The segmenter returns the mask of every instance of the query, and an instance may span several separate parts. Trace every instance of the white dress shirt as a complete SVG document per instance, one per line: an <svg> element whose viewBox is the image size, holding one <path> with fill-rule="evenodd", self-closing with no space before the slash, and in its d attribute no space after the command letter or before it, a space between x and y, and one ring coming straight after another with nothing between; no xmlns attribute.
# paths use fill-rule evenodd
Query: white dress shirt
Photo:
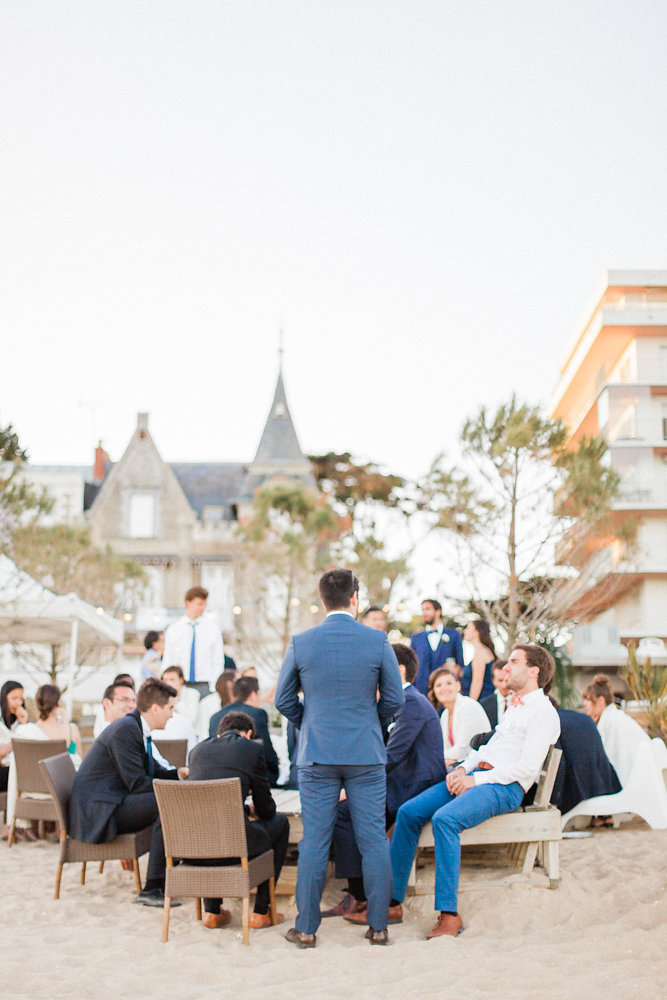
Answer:
<svg viewBox="0 0 667 1000"><path fill-rule="evenodd" d="M219 625L213 620L203 615L193 620L185 615L165 630L165 643L162 664L163 671L172 666L180 666L187 682L190 678L190 661L193 636L193 625L196 634L195 645L195 681L208 682L210 688L214 689L217 680L224 668L224 656L222 636Z"/></svg>
<svg viewBox="0 0 667 1000"><path fill-rule="evenodd" d="M434 653L436 651L442 635L444 631L444 627L441 623L437 628L427 628L427 639L432 650Z"/></svg>
<svg viewBox="0 0 667 1000"><path fill-rule="evenodd" d="M454 705L452 731L453 729L454 744L449 741L449 710L445 708L440 718L443 737L445 758L460 761L464 760L470 751L470 741L473 736L490 731L490 722L486 713L478 701L458 693Z"/></svg>
<svg viewBox="0 0 667 1000"><path fill-rule="evenodd" d="M556 742L560 734L560 722L557 712L542 690L538 689L522 696L521 704L511 705L502 718L489 742L476 751L472 751L462 764L467 774L473 773L481 761L491 764L493 769L478 771L474 774L475 784L495 783L504 784L519 782L526 791L536 782L550 746Z"/></svg>

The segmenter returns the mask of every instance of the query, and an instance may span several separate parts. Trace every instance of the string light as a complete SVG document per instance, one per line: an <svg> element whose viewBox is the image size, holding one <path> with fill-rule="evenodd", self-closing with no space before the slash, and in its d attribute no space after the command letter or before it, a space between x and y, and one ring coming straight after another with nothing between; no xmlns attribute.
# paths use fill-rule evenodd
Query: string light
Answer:
<svg viewBox="0 0 667 1000"><path fill-rule="evenodd" d="M236 616L240 615L242 610L240 606L236 605L235 605L232 610L234 615Z"/></svg>

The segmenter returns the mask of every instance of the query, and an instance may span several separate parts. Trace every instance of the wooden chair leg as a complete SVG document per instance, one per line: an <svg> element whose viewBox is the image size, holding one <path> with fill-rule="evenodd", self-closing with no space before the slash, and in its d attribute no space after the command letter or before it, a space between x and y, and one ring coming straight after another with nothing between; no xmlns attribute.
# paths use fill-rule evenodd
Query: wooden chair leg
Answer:
<svg viewBox="0 0 667 1000"><path fill-rule="evenodd" d="M8 838L8 842L7 840L8 847L12 847L15 841L15 834L16 818L14 818L11 823Z"/></svg>
<svg viewBox="0 0 667 1000"><path fill-rule="evenodd" d="M102 860L99 865L99 874L102 874L104 870L104 861Z"/></svg>
<svg viewBox="0 0 667 1000"><path fill-rule="evenodd" d="M141 891L141 883L139 866L138 859L134 858L133 861L133 868L135 880L135 884L138 895Z"/></svg>
<svg viewBox="0 0 667 1000"><path fill-rule="evenodd" d="M81 885L85 885L86 867L87 862L82 862L81 869L81 874L80 881Z"/></svg>
<svg viewBox="0 0 667 1000"><path fill-rule="evenodd" d="M271 920L271 924L274 925L277 923L277 912L275 894L275 878L271 877L269 880L270 911Z"/></svg>
<svg viewBox="0 0 667 1000"><path fill-rule="evenodd" d="M249 907L250 901L249 896L243 897L243 911L242 924L243 922L242 940L244 945L249 945Z"/></svg>
<svg viewBox="0 0 667 1000"><path fill-rule="evenodd" d="M163 914L162 942L168 942L169 923L170 915L171 897L165 895L164 909Z"/></svg>
<svg viewBox="0 0 667 1000"><path fill-rule="evenodd" d="M59 899L60 891L61 879L64 866L61 862L58 866L56 878L55 887L54 897L56 900Z"/></svg>
<svg viewBox="0 0 667 1000"><path fill-rule="evenodd" d="M40 840L45 840L45 824L44 820L38 820L37 827L37 834Z"/></svg>
<svg viewBox="0 0 667 1000"><path fill-rule="evenodd" d="M538 846L538 842L532 842L527 845L526 853L525 853L522 871L525 874L531 873L534 867L537 854Z"/></svg>
<svg viewBox="0 0 667 1000"><path fill-rule="evenodd" d="M201 922L202 919L202 901L200 897L196 897L195 901L196 911L196 919Z"/></svg>

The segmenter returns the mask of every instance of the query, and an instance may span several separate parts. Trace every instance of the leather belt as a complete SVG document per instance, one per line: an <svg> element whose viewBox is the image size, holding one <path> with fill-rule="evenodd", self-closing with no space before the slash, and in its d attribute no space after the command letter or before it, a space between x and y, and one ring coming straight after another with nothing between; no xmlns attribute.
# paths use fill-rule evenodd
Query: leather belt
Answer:
<svg viewBox="0 0 667 1000"><path fill-rule="evenodd" d="M493 765L485 761L482 761L477 764L477 769L482 770L489 770L493 769Z"/></svg>

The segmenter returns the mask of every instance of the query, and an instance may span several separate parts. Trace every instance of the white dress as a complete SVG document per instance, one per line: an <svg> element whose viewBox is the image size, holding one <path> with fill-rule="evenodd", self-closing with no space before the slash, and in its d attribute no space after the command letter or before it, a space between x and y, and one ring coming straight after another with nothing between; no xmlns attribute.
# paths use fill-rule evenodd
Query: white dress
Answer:
<svg viewBox="0 0 667 1000"><path fill-rule="evenodd" d="M440 718L443 737L445 758L461 761L467 757L470 751L470 740L477 734L488 732L492 729L488 716L478 701L458 693L456 697L453 716L452 734L454 738L453 744L449 737L449 711L445 708Z"/></svg>
<svg viewBox="0 0 667 1000"><path fill-rule="evenodd" d="M610 704L604 709L597 723L598 729L606 755L616 771L622 787L626 785L630 777L638 750L642 746L649 746L650 738L637 722L614 704Z"/></svg>

